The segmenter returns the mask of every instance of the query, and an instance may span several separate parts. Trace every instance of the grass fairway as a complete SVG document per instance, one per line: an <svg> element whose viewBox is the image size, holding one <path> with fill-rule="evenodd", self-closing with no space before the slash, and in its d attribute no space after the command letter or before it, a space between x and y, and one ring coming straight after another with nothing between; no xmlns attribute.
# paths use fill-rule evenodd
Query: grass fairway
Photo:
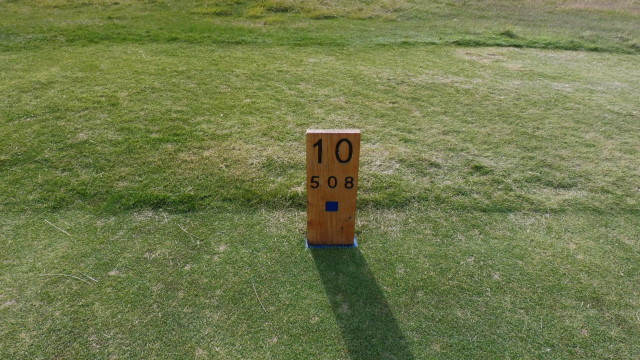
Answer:
<svg viewBox="0 0 640 360"><path fill-rule="evenodd" d="M0 359L8 359L518 359L640 359L640 8L637 1L506 1L262 1L0 0ZM361 128L363 133L356 249L305 250L305 185L304 134L307 128Z"/></svg>

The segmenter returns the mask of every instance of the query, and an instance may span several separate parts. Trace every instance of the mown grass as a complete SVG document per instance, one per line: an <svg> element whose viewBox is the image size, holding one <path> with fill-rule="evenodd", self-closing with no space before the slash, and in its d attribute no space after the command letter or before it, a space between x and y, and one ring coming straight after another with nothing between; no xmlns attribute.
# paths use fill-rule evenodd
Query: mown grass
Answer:
<svg viewBox="0 0 640 360"><path fill-rule="evenodd" d="M97 216L75 211L3 217L2 234L1 354L6 358L96 357L101 358L329 358L334 359L407 358L635 358L638 354L638 224L637 215L552 214L520 213L436 212L411 207L404 210L371 210L359 212L360 249L311 253L303 248L304 212L291 210L241 211L230 213L203 212L184 214L150 211ZM46 220L67 231L70 237L47 224ZM53 274L75 275L84 281Z"/></svg>
<svg viewBox="0 0 640 360"><path fill-rule="evenodd" d="M640 181L638 9L635 1L430 1L314 2L270 1L83 1L0 1L0 349L0 358L328 358L332 359L513 358L592 358L631 359L640 357L640 216ZM358 205L358 250L314 252L304 249L305 215L304 134L307 128L361 128L363 135Z"/></svg>

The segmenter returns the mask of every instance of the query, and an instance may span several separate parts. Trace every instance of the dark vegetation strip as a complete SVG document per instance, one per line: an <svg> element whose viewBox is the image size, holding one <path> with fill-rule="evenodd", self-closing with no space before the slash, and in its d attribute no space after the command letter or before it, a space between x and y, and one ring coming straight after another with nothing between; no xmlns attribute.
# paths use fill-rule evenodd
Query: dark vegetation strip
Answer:
<svg viewBox="0 0 640 360"><path fill-rule="evenodd" d="M96 31L92 29L83 28L72 32L55 33L15 34L5 30L0 33L0 51L6 52L64 46L87 46L99 44L170 44L174 43L206 45L241 45L264 46L325 46L334 47L359 46L391 46L414 47L447 45L473 48L480 47L505 47L595 52L621 54L640 54L640 47L633 44L601 44L575 39L528 38L522 37L512 38L505 35L493 35L463 36L446 39L411 39L367 40L363 41L341 37L328 38L321 34L301 33L282 36L275 35L269 36L247 29L218 29L208 34L188 33L139 33L129 32L123 29L110 32Z"/></svg>

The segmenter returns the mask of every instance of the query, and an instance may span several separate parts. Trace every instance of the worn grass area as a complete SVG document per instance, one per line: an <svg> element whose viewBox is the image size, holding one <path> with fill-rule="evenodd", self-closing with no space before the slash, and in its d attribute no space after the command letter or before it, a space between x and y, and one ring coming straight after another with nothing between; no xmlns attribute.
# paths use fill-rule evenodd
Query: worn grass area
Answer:
<svg viewBox="0 0 640 360"><path fill-rule="evenodd" d="M2 54L4 141L2 182L6 196L1 205L7 212L80 206L109 211L150 207L177 210L255 206L304 208L304 154L300 142L307 127L361 127L364 141L360 205L367 207L401 207L414 203L440 208L489 211L610 210L638 211L637 129L638 56L486 48L420 47L337 49L230 46L154 45L98 45L87 47L34 50Z"/></svg>
<svg viewBox="0 0 640 360"><path fill-rule="evenodd" d="M634 359L640 357L640 106L640 59L638 55L638 3L634 1L327 1L83 1L0 1L0 358L97 358L102 359L177 358L318 358L337 359L584 358ZM311 251L304 249L305 215L304 134L307 128L359 127L363 132L357 232L361 246L357 250Z"/></svg>

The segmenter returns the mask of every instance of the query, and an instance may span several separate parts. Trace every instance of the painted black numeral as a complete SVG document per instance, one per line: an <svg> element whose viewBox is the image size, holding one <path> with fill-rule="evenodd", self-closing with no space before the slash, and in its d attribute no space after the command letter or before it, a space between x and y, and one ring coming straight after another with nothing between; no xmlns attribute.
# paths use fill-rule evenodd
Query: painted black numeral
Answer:
<svg viewBox="0 0 640 360"><path fill-rule="evenodd" d="M319 187L320 185L319 180L319 176L312 176L311 179L311 188L314 189Z"/></svg>
<svg viewBox="0 0 640 360"><path fill-rule="evenodd" d="M350 176L345 178L345 188L348 189L352 189L354 186L354 178Z"/></svg>
<svg viewBox="0 0 640 360"><path fill-rule="evenodd" d="M353 146L350 140L344 138L340 140L339 140L336 146L335 152L336 158L340 163L347 163L351 160L353 153ZM345 160L341 156L340 147L343 142L346 142L348 146L348 154Z"/></svg>
<svg viewBox="0 0 640 360"><path fill-rule="evenodd" d="M313 145L314 149L316 146L318 149L318 163L322 163L322 139L320 139L315 143Z"/></svg>
<svg viewBox="0 0 640 360"><path fill-rule="evenodd" d="M336 177L334 176L330 176L328 179L328 185L330 188L334 188L336 187L338 182Z"/></svg>

